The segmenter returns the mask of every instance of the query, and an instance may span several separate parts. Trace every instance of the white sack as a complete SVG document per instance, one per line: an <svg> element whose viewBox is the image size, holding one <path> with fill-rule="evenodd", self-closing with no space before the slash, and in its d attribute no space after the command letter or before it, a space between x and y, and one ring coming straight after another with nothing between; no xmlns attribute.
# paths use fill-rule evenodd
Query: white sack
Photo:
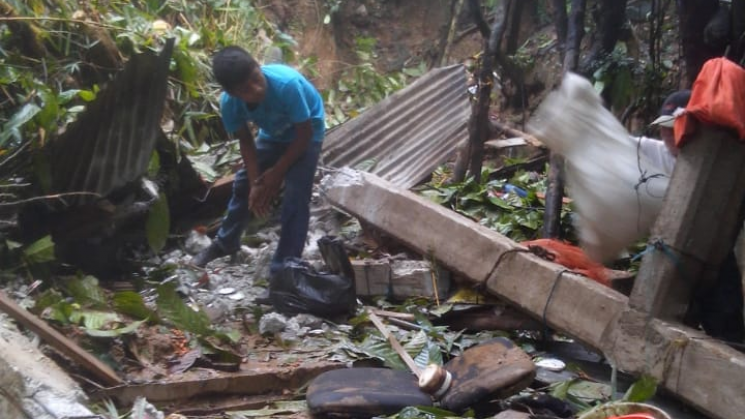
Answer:
<svg viewBox="0 0 745 419"><path fill-rule="evenodd" d="M637 143L613 114L603 107L602 100L588 81L575 74L567 73L558 91L552 92L540 106L535 117L530 120L529 131L553 151L565 156L566 180L569 194L573 200L577 214L575 225L578 230L582 247L592 259L605 263L618 257L623 249L647 234L660 210L669 179L661 176L650 180L635 189L645 171L647 176L664 172L637 150Z"/></svg>

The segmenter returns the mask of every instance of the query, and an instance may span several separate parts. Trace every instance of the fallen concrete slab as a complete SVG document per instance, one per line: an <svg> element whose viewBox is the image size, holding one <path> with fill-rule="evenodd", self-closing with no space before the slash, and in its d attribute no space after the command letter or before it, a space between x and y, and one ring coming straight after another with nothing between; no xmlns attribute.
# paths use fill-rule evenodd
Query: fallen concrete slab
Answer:
<svg viewBox="0 0 745 419"><path fill-rule="evenodd" d="M445 267L484 287L489 292L510 302L551 326L604 353L623 371L632 374L650 373L668 390L700 410L716 418L728 419L740 417L745 408L745 355L687 328L654 319L634 317L627 311L628 297L579 275L567 272L563 267L542 259L511 240L456 213L370 174L342 170L323 182L325 194L332 204L392 236L424 255L435 258ZM627 321L615 326L622 315Z"/></svg>
<svg viewBox="0 0 745 419"><path fill-rule="evenodd" d="M486 288L496 295L502 297L535 316L542 318L545 310L550 325L560 330L572 330L572 335L598 350L605 327L625 306L627 298L621 294L577 274L563 273L553 296L549 297L563 267L526 252L526 248L503 236L460 215L373 175L344 169L324 182L325 192L332 204L372 225L424 255L434 257L446 268ZM583 304L573 304L572 310L556 309L568 300L573 302L582 300Z"/></svg>
<svg viewBox="0 0 745 419"><path fill-rule="evenodd" d="M50 359L43 354L30 340L20 333L9 323L4 316L0 315L0 418L9 418L59 419L77 417L92 417L93 413L84 405L87 398L77 384Z"/></svg>

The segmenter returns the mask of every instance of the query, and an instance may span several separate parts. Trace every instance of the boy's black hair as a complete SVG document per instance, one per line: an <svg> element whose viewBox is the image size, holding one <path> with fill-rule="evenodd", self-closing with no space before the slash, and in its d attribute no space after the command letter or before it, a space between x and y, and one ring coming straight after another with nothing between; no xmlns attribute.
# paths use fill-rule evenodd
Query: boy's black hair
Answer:
<svg viewBox="0 0 745 419"><path fill-rule="evenodd" d="M215 78L220 85L228 92L238 86L247 79L255 67L259 66L258 62L245 50L238 46L227 46L216 53L213 58L212 63L212 70Z"/></svg>

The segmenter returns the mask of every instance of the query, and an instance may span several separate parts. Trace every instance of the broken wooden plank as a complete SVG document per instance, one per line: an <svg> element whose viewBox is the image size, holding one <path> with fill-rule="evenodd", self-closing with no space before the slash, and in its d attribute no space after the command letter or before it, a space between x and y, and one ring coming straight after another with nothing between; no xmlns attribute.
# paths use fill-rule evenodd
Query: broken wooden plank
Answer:
<svg viewBox="0 0 745 419"><path fill-rule="evenodd" d="M113 386L122 384L122 380L112 369L89 353L82 349L72 341L26 310L18 305L0 290L0 309L27 328L34 332L43 340L91 372L106 385Z"/></svg>
<svg viewBox="0 0 745 419"><path fill-rule="evenodd" d="M724 419L738 417L745 407L745 355L687 328L655 320L648 321L642 329L652 328L656 333L631 333L615 326L615 322L626 310L628 299L622 294L575 274L562 272L562 267L529 254L515 251L507 255L506 251L523 248L507 238L460 215L372 175L343 170L324 182L325 192L331 203L401 241L421 253L433 257L447 268L462 275L477 284L485 284L488 292L505 299L539 319L545 319L549 325L594 348L602 350L622 371L634 374L650 371L665 388L692 405L714 417ZM682 341L687 349L669 363L663 353L675 350ZM656 358L649 355L651 346L658 348ZM499 257L504 254L503 260L496 266ZM618 342L615 346L609 347L610 342Z"/></svg>
<svg viewBox="0 0 745 419"><path fill-rule="evenodd" d="M139 397L146 397L150 402L159 403L190 399L214 394L229 395L259 395L298 389L320 374L333 369L344 368L344 364L328 362L315 362L299 366L289 367L258 367L254 368L242 366L242 371L238 373L226 374L216 377L189 379L171 382L162 382L134 385L126 385L93 391L91 397L95 399L111 398L124 405L130 405Z"/></svg>
<svg viewBox="0 0 745 419"><path fill-rule="evenodd" d="M692 139L681 148L661 212L652 230L651 241L657 243L660 248L645 254L629 302L632 307L649 313L653 317L682 320L688 307L694 289L700 281L705 285L717 280L718 268L728 253L732 251L741 226L745 193L745 145L726 131L702 126Z"/></svg>
<svg viewBox="0 0 745 419"><path fill-rule="evenodd" d="M500 149L514 147L524 146L528 144L524 138L520 137L514 137L516 138L502 139L490 140L485 142L485 146L489 148Z"/></svg>
<svg viewBox="0 0 745 419"><path fill-rule="evenodd" d="M519 137L525 140L529 144L536 147L545 147L545 145L534 136L532 135L506 125L490 119L490 135L492 136L503 133L513 137Z"/></svg>

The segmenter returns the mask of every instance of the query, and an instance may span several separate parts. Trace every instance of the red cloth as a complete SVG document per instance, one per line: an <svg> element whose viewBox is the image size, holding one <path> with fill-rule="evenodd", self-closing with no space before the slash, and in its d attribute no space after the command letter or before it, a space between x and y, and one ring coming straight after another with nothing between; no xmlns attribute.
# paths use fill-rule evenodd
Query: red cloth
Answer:
<svg viewBox="0 0 745 419"><path fill-rule="evenodd" d="M691 97L683 115L676 119L674 129L676 146L680 147L695 131L698 123L727 127L737 133L740 139L745 139L745 69L725 58L715 58L709 60L704 64L693 85Z"/></svg>
<svg viewBox="0 0 745 419"><path fill-rule="evenodd" d="M581 248L575 246L563 241L552 239L539 239L535 240L521 242L521 244L530 248L534 246L541 247L554 257L554 262L564 266L569 269L586 276L604 285L609 286L609 281L606 268L602 265L590 259Z"/></svg>

